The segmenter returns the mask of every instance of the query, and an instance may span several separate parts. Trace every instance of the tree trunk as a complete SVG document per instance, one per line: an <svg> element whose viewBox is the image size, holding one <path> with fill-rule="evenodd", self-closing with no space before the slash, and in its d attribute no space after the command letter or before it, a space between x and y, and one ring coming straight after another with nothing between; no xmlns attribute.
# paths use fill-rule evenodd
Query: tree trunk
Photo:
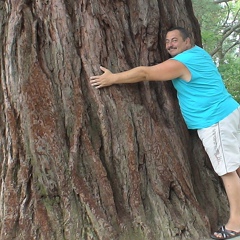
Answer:
<svg viewBox="0 0 240 240"><path fill-rule="evenodd" d="M178 25L183 26L192 31L197 43L201 45L199 26L194 16L190 0L127 1L45 0L1 0L0 5L0 71L1 75L0 104L1 109L0 120L1 143L0 158L1 183L0 204L0 240L22 239L61 240L108 240L203 239L208 236L210 229L218 224L217 219L224 220L228 209L220 207L226 204L226 198L218 179L212 170L207 157L195 133L187 130L180 113L174 90L170 82L149 82L114 86L99 90L92 88L89 83L89 76L101 73L99 69L100 64L111 69L113 72L126 70L138 65L153 65L169 58L163 45L166 32L169 27Z"/></svg>

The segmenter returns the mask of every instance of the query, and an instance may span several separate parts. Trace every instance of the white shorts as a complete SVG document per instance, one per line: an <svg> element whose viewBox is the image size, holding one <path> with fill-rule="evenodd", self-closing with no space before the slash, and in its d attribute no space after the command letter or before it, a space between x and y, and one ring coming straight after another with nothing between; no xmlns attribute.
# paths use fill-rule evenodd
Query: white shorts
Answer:
<svg viewBox="0 0 240 240"><path fill-rule="evenodd" d="M240 167L240 107L234 111L229 115L218 123L206 128L198 130L198 135L201 140L206 151L209 157L213 167L216 173L221 176L227 173L232 172L236 170Z"/></svg>

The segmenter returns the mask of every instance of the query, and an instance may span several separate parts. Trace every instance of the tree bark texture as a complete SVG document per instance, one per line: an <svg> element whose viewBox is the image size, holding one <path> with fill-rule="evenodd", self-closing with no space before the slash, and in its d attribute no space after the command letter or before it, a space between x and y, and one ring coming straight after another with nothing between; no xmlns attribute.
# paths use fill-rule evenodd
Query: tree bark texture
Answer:
<svg viewBox="0 0 240 240"><path fill-rule="evenodd" d="M0 71L1 75L0 98L0 128L1 138L0 161L1 185L0 200L0 240L22 239L61 240L107 240L203 239L207 237L211 227L216 227L218 218L223 221L226 217L226 198L218 179L214 174L202 146L195 133L187 130L180 113L174 90L170 82L149 82L114 86L99 90L92 88L89 83L89 76L100 74L99 66L103 65L114 72L126 70L139 65L152 65L167 59L164 40L167 29L172 26L184 26L192 32L197 43L201 45L200 29L193 12L190 0L133 0L129 1L85 0L0 0Z"/></svg>

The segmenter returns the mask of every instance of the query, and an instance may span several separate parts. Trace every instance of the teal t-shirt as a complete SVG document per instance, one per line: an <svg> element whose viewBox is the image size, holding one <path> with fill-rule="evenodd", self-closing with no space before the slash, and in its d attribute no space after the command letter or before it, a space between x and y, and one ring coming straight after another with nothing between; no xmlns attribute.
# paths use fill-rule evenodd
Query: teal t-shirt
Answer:
<svg viewBox="0 0 240 240"><path fill-rule="evenodd" d="M172 81L175 88L176 89L180 107L183 117L189 129L200 129L208 127L218 122L227 116L236 109L239 105L228 92L226 89L221 76L210 55L205 50L195 45L194 47L179 54L172 58L182 63L187 67L191 74L191 80L188 82L180 78L174 79Z"/></svg>

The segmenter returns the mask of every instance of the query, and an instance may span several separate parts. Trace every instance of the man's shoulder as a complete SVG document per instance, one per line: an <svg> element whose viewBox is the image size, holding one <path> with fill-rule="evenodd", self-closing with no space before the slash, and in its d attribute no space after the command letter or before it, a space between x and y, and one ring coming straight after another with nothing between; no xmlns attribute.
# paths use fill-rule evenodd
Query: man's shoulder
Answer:
<svg viewBox="0 0 240 240"><path fill-rule="evenodd" d="M204 57L204 59L207 55L209 58L209 54L202 48L200 46L194 45L193 47L187 50L186 50L179 54L174 57L174 59L179 60L191 61L195 59L198 59Z"/></svg>
<svg viewBox="0 0 240 240"><path fill-rule="evenodd" d="M206 52L203 48L197 45L194 45L193 47L183 52L184 53L189 54L193 53L194 54L198 52Z"/></svg>
<svg viewBox="0 0 240 240"><path fill-rule="evenodd" d="M199 47L195 46L191 48L184 51L173 57L173 59L177 60L181 60L185 59L192 58L192 56L194 56L198 50Z"/></svg>

